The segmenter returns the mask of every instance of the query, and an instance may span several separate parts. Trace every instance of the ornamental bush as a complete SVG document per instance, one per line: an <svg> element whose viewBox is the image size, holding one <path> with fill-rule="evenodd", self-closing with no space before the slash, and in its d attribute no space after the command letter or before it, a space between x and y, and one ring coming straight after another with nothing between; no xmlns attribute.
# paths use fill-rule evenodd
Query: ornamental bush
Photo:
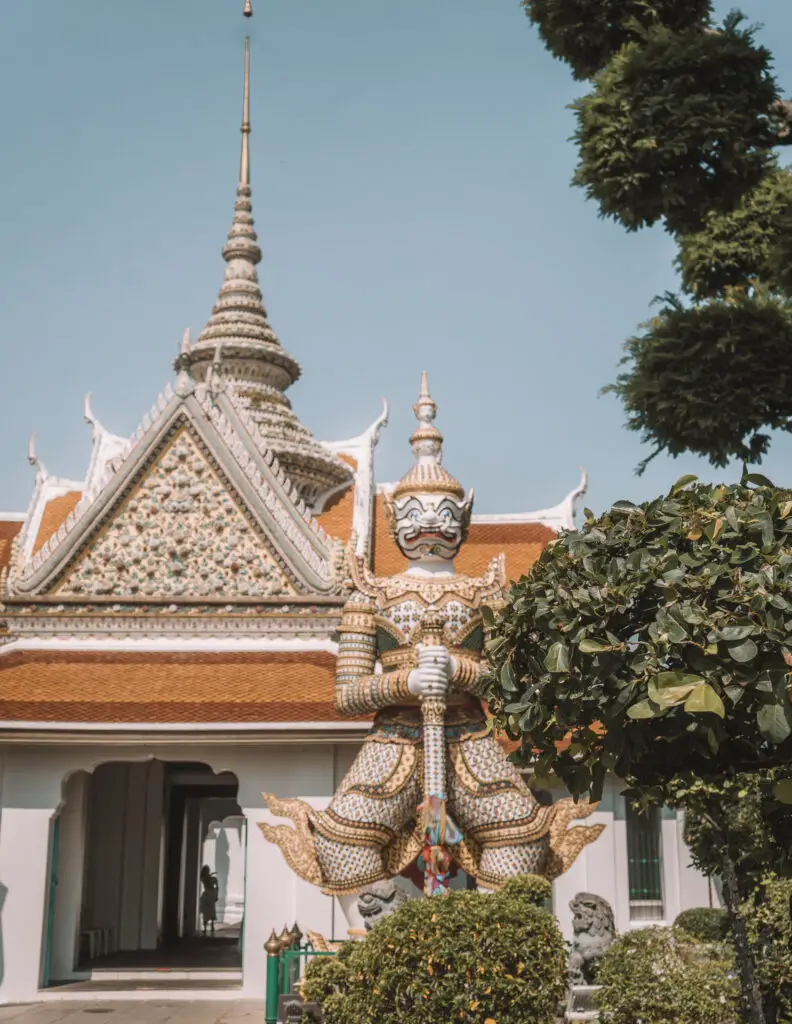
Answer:
<svg viewBox="0 0 792 1024"><path fill-rule="evenodd" d="M757 978L763 991L766 1006L772 1005L775 1016L775 1024L792 1024L792 923L790 916L792 909L792 880L771 879L765 882L754 899L747 901L743 911L752 944L760 950L757 959Z"/></svg>
<svg viewBox="0 0 792 1024"><path fill-rule="evenodd" d="M728 950L724 947L705 946L670 929L647 928L630 932L617 940L605 953L600 964L598 980L602 987L598 995L602 1024L696 1024L738 1024L738 992Z"/></svg>
<svg viewBox="0 0 792 1024"><path fill-rule="evenodd" d="M701 907L688 909L679 914L674 922L674 927L682 930L697 940L710 943L728 941L731 932L728 913L725 909L712 907Z"/></svg>
<svg viewBox="0 0 792 1024"><path fill-rule="evenodd" d="M330 967L320 958L309 964L303 989L304 998L321 1004L326 1024L365 1024L387 1020L391 1024L455 1024L554 1024L566 990L566 947L554 917L536 904L549 898L550 883L529 876L511 881L498 893L454 892L444 896L409 901L375 926L363 941L347 943Z"/></svg>
<svg viewBox="0 0 792 1024"><path fill-rule="evenodd" d="M711 11L711 0L688 0L682 4L679 0L597 0L596 4L588 0L522 0L527 15L537 26L542 40L553 55L569 64L576 79L589 78L604 67L610 59L624 44L641 40L641 30L660 24L676 32L706 22Z"/></svg>
<svg viewBox="0 0 792 1024"><path fill-rule="evenodd" d="M639 473L659 451L675 456L689 450L708 458L712 464L722 467L734 458L750 462L760 462L770 443L769 429L792 431L792 392L787 381L792 380L792 306L758 296L746 296L737 301L713 301L705 305L686 306L669 294L660 313L643 325L643 333L628 339L621 365L627 367L606 390L618 394L628 415L627 426L654 447L653 453L639 465Z"/></svg>
<svg viewBox="0 0 792 1024"><path fill-rule="evenodd" d="M581 159L573 181L599 204L602 215L613 218L630 231L664 220L670 232L699 231L709 211L730 212L747 192L757 186L773 160L769 149L778 143L779 125L773 111L780 98L770 71L770 52L755 43L753 31L739 28L739 17L734 15L716 32L703 32L698 27L677 33L663 27L649 31L644 42L625 45L596 77L593 92L574 103L578 121L576 135Z"/></svg>

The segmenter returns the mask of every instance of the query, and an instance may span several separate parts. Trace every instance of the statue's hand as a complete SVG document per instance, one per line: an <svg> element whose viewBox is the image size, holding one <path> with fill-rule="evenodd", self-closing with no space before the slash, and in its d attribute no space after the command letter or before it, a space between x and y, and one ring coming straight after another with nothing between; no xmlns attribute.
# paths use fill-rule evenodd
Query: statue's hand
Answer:
<svg viewBox="0 0 792 1024"><path fill-rule="evenodd" d="M439 668L444 674L448 683L452 679L456 668L455 661L446 647L442 645L433 645L417 644L418 663L420 668L428 667L432 669Z"/></svg>

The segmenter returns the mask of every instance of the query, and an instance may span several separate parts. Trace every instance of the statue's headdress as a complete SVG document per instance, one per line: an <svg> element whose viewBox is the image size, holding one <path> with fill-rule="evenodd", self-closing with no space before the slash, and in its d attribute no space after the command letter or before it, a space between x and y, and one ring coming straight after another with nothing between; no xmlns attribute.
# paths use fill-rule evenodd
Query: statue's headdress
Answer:
<svg viewBox="0 0 792 1024"><path fill-rule="evenodd" d="M409 440L416 462L395 487L390 497L385 497L385 509L397 544L408 558L428 557L453 558L466 536L470 521L473 497L472 490L467 497L459 481L446 470L442 463L443 436L434 423L438 407L429 392L427 372L423 370L419 397L413 409L419 424Z"/></svg>

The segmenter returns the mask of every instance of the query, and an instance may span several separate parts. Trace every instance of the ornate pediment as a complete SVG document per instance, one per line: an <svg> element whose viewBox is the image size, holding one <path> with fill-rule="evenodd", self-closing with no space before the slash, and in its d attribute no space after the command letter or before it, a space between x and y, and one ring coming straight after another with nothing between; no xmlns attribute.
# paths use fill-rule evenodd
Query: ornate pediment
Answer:
<svg viewBox="0 0 792 1024"><path fill-rule="evenodd" d="M230 486L203 451L197 438L184 426L176 433L117 511L52 591L53 597L124 596L159 598L263 598L293 595L296 590L274 552L257 531Z"/></svg>
<svg viewBox="0 0 792 1024"><path fill-rule="evenodd" d="M78 601L97 599L216 601L275 601L339 594L344 581L342 545L325 534L271 452L261 454L253 434L255 425L221 394L193 388L161 401L116 461L110 479L93 499L86 495L57 531L9 579L9 598L40 597Z"/></svg>

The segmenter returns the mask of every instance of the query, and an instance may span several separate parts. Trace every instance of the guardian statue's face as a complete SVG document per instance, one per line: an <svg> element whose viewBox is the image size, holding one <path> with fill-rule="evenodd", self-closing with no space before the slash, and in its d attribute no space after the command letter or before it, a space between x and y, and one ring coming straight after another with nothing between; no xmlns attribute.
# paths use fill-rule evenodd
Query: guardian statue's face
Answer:
<svg viewBox="0 0 792 1024"><path fill-rule="evenodd" d="M467 534L472 506L472 494L466 499L458 499L449 495L434 493L413 493L385 504L395 540L402 554L409 560L451 560L455 558Z"/></svg>

